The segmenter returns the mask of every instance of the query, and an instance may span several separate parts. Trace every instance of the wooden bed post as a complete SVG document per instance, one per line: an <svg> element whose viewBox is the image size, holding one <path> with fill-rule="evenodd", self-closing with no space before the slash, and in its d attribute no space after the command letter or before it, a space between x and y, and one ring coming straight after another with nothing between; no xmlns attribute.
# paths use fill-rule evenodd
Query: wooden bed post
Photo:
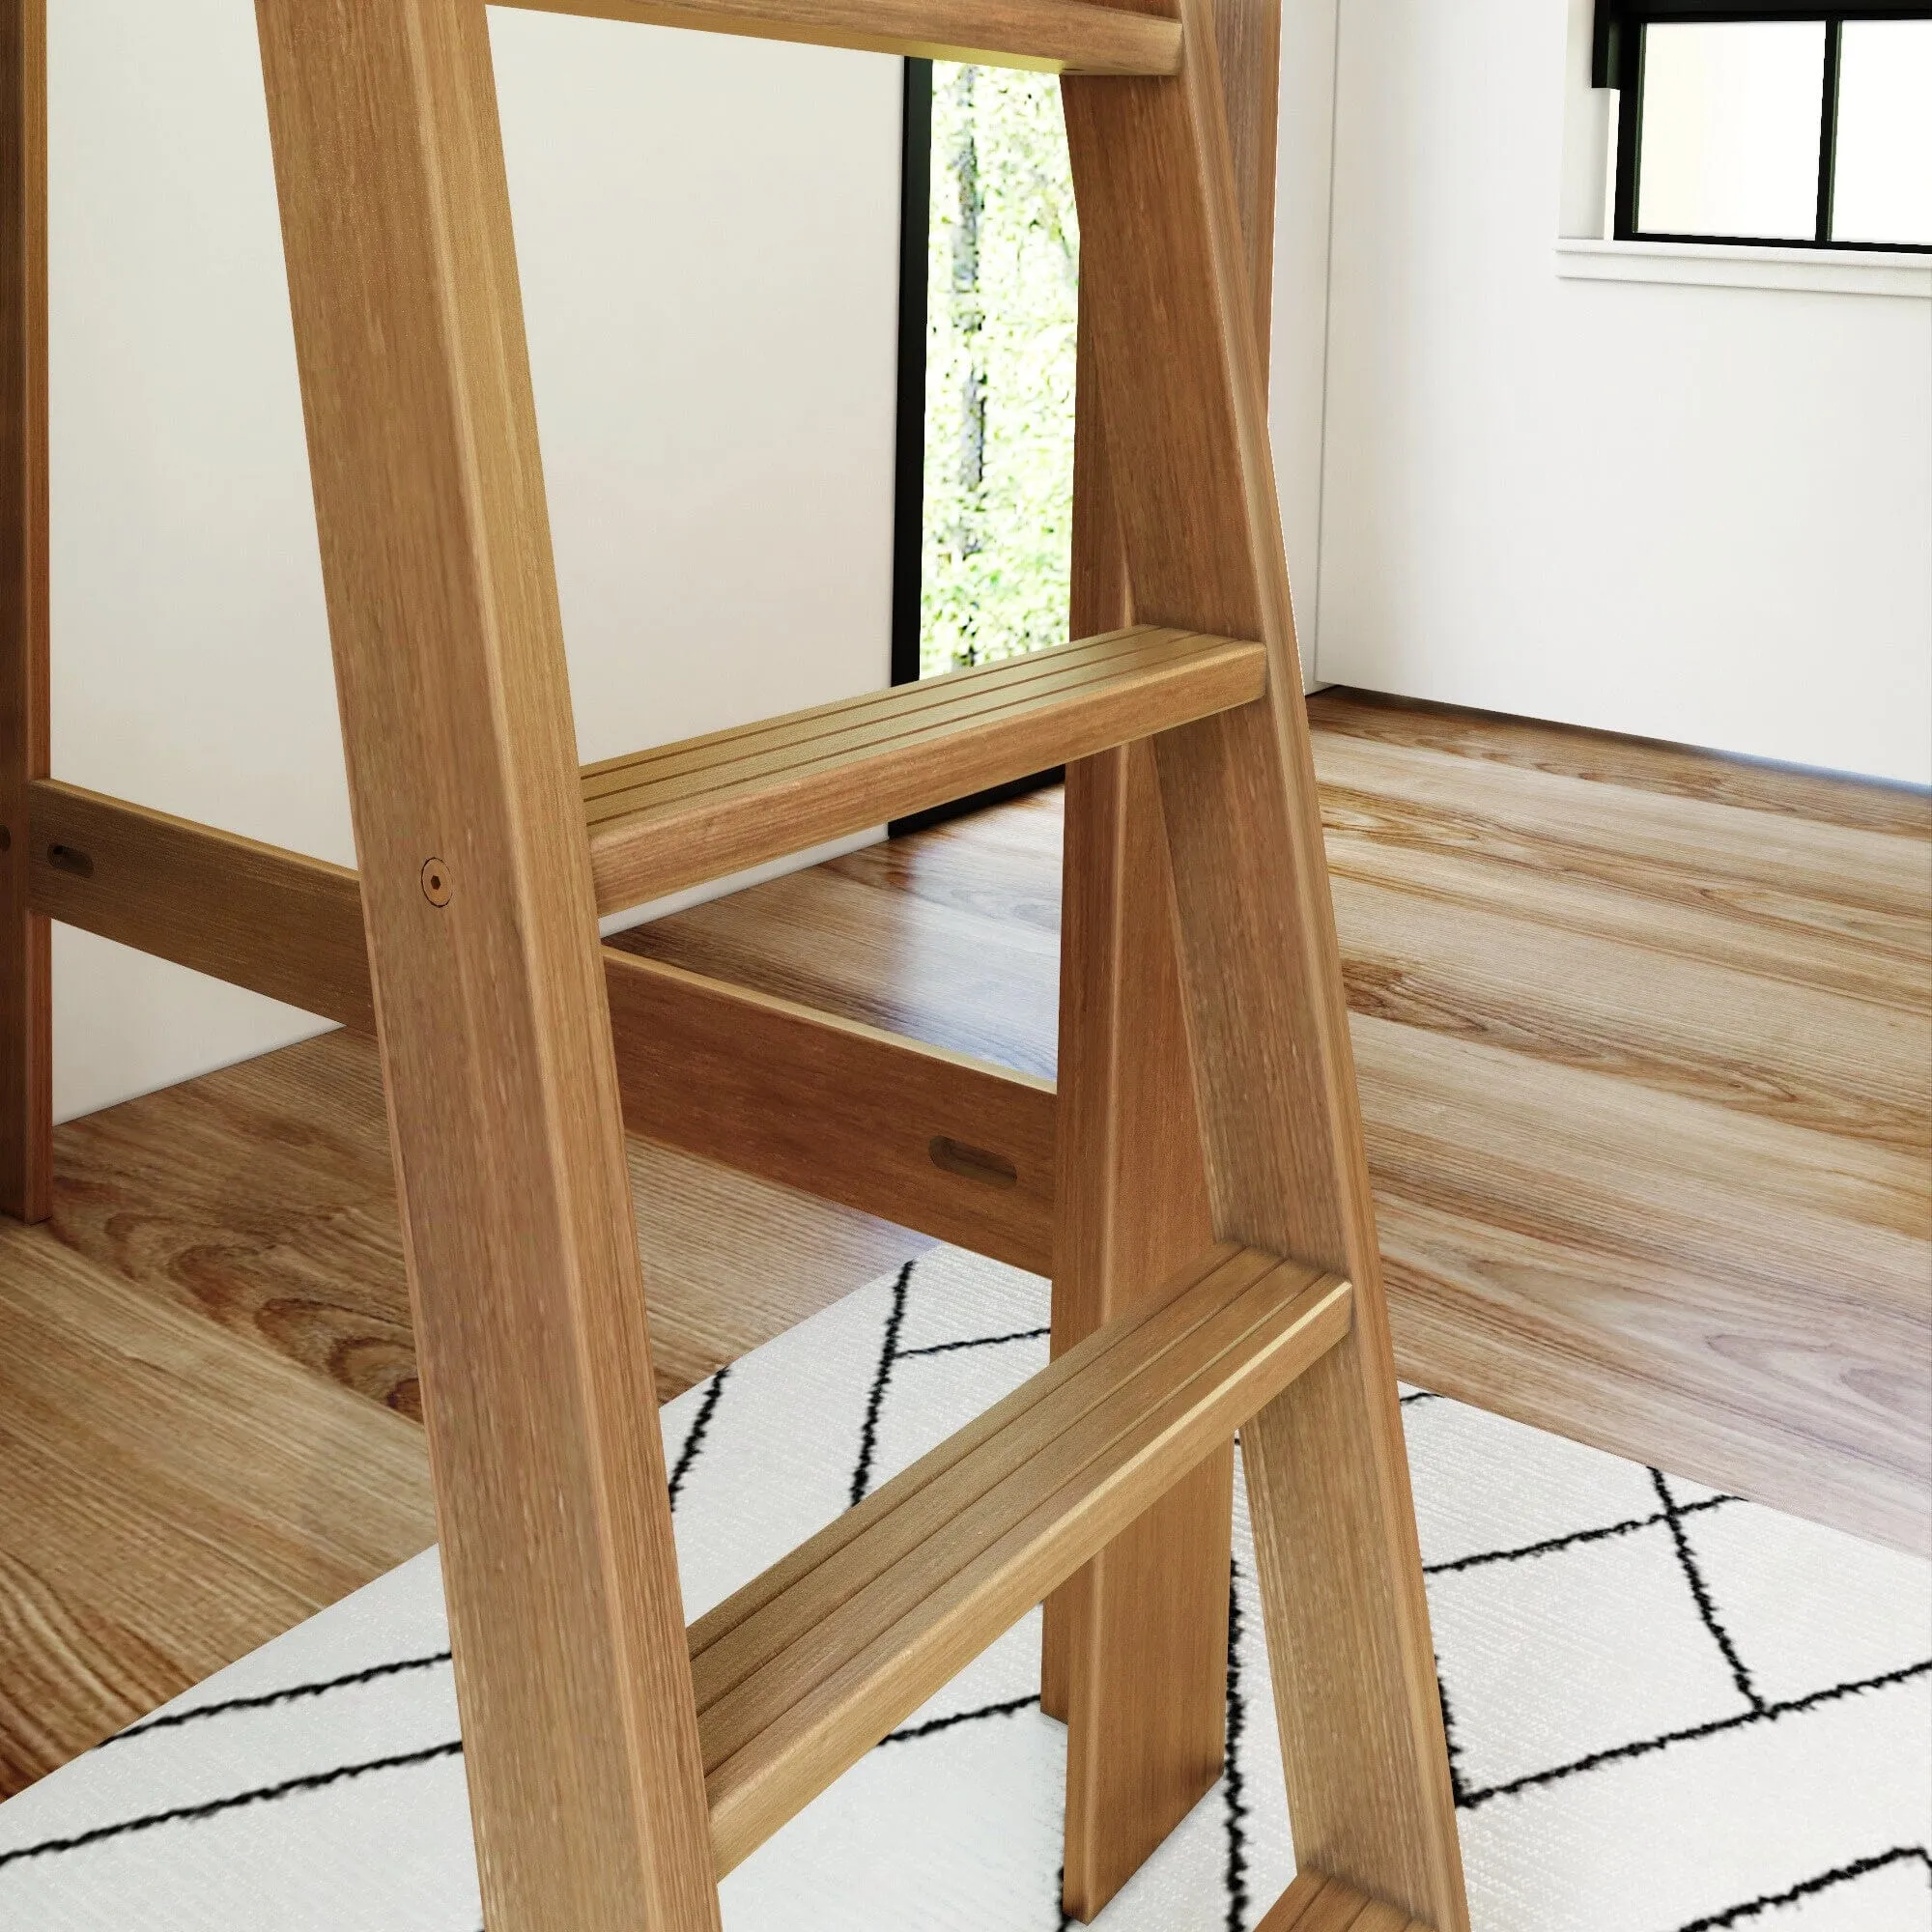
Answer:
<svg viewBox="0 0 1932 1932"><path fill-rule="evenodd" d="M258 17L483 1895L491 1932L716 1932L716 1889L483 0L259 0Z"/></svg>
<svg viewBox="0 0 1932 1932"><path fill-rule="evenodd" d="M48 651L45 0L0 0L0 1209L25 1221L43 1220L50 1213L51 1166L50 938L48 921L30 907L27 784L48 772Z"/></svg>
<svg viewBox="0 0 1932 1932"><path fill-rule="evenodd" d="M1063 1351L1157 1288L1210 1237L1212 1224L1191 1081L1172 918L1172 886L1151 744L1145 741L1068 765L1065 804L1053 1350ZM1203 1464L1047 1603L1042 1656L1042 1708L1069 1721L1065 1905L1083 1920L1097 1913L1220 1775L1225 1744L1232 1452ZM1271 310L1280 0L1216 0L1214 20L1262 371L1266 372ZM1077 388L1071 631L1078 638L1132 622L1132 596L1105 450L1089 309L1083 304Z"/></svg>

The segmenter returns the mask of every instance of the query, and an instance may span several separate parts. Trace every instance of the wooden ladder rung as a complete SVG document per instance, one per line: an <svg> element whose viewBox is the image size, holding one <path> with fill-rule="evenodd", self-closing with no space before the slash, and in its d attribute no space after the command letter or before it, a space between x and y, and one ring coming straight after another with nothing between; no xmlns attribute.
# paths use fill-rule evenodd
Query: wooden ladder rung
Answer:
<svg viewBox="0 0 1932 1932"><path fill-rule="evenodd" d="M1349 1331L1352 1290L1343 1278L1257 1250L1223 1244L1171 1281L1166 1294L1105 1326L690 1628L689 1635L717 1869L729 1870Z"/></svg>
<svg viewBox="0 0 1932 1932"><path fill-rule="evenodd" d="M1265 690L1265 657L1262 644L1152 626L1141 626L587 766L582 776L599 911L614 911L1253 700Z"/></svg>
<svg viewBox="0 0 1932 1932"><path fill-rule="evenodd" d="M1080 0L508 0L527 9L928 58L1078 73L1167 75L1179 65L1180 27L1177 20Z"/></svg>

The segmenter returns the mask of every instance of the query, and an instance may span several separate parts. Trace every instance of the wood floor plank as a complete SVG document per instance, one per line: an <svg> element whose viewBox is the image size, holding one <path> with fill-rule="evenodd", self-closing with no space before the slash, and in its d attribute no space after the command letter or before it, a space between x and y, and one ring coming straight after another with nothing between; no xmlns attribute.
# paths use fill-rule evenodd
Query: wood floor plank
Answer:
<svg viewBox="0 0 1932 1932"><path fill-rule="evenodd" d="M1922 796L1542 726L1455 719L1375 707L1368 753L1324 724L1331 700L1318 696L1313 710L1370 1142L1403 1373L1529 1421L1887 1540L1921 1546L1932 1431L1926 1358L1932 967L1932 813ZM1057 903L1042 834L1057 794L1043 793L993 860L953 827L954 852L915 839L838 861L838 892L782 881L638 936L651 952L1046 1072L1053 1068L1047 949L996 938L1001 923L1047 934ZM862 883L889 902L873 921L845 885ZM1038 849L1037 883L1023 884L1027 854ZM1001 892L1023 909L1001 921Z"/></svg>
<svg viewBox="0 0 1932 1932"><path fill-rule="evenodd" d="M1859 830L1932 839L1932 799L1918 787L1859 781L1652 740L1631 738L1577 726L1442 706L1336 687L1310 696L1310 718L1318 737L1347 736L1377 740L1400 749L1430 748L1463 758L1490 761L1678 798L1699 799Z"/></svg>
<svg viewBox="0 0 1932 1932"><path fill-rule="evenodd" d="M1406 1378L1562 1434L1903 1548L1924 1547L1924 1495L1932 1481L1932 1411L1925 1364L1927 1216L1923 1173L1911 1156L1634 1088L1601 1073L1541 1066L1519 1056L1359 1017L1353 1027L1400 1371Z"/></svg>
<svg viewBox="0 0 1932 1932"><path fill-rule="evenodd" d="M213 1670L425 1548L436 1533L422 1433L405 1420L75 1256L45 1230L2 1226L0 1247L0 1795L7 1795Z"/></svg>
<svg viewBox="0 0 1932 1932"><path fill-rule="evenodd" d="M796 873L617 936L611 944L1011 1066L1050 1077L1057 1062L1057 934L1031 918L1006 921L993 912L947 902L936 891L907 894L837 869ZM1058 852L1044 866L1054 874L1052 901L1058 900Z"/></svg>
<svg viewBox="0 0 1932 1932"><path fill-rule="evenodd" d="M1311 704L1399 1364L1406 1377L1527 1421L1879 1539L1921 1547L1932 1464L1932 1221L1917 1020L1932 1008L1932 807L1923 796L1552 727L1322 696ZM351 1392L392 1433L418 1403L382 1100L369 1043L334 1033L60 1128L47 1270L85 1331L107 1281L174 1335L205 1332L220 1374L178 1387L183 1438L232 1444L257 1362ZM305 1613L343 1560L334 1489L314 1492L319 1555L297 1555L271 1517L234 1552L179 1520L197 1492L178 1471L124 1493L81 1466L116 1420L91 1408L126 1383L88 1375L71 1414L35 1396L31 1441L0 1385L0 1791L24 1782ZM1050 1077L1055 1068L1061 800L1052 790L681 914L628 936L635 950ZM926 1247L911 1233L634 1140L629 1151L663 1397ZM42 1262L0 1238L0 1293ZM1836 1032L1837 1066L1805 1035L1815 1022ZM125 1473L156 1450L139 1439L117 1450ZM56 1327L47 1360L81 1343Z"/></svg>
<svg viewBox="0 0 1932 1932"><path fill-rule="evenodd" d="M1605 784L1535 769L1463 757L1429 747L1406 748L1322 734L1317 738L1317 764L1327 803L1359 795L1399 799L1410 812L1426 812L1450 836L1482 849L1558 854L1565 867L1609 885L1638 881L1650 892L1701 883L1721 903L1768 893L1795 905L1807 901L1836 915L1833 929L1913 952L1924 945L1929 854L1924 840L1897 834L1878 834L1789 814L1769 814L1731 805Z"/></svg>
<svg viewBox="0 0 1932 1932"><path fill-rule="evenodd" d="M1576 876L1567 867L1502 854L1493 839L1472 844L1442 837L1439 820L1388 800L1368 801L1358 792L1345 802L1328 795L1330 869L1335 879L1387 888L1416 901L1487 911L1610 943L1660 971L1680 960L1724 966L1788 985L1848 995L1920 1016L1932 1010L1932 958L1925 951L1846 941L1810 902L1791 904L1769 893L1725 897L1699 885L1634 875L1614 886Z"/></svg>
<svg viewBox="0 0 1932 1932"><path fill-rule="evenodd" d="M1351 1010L1462 1039L1501 1046L1523 1058L1606 1072L1650 1090L1708 1099L1731 1110L1916 1151L1932 1150L1932 1011L1918 1012L1682 953L1667 958L1624 940L1384 885L1341 878L1334 885L1338 917L1348 934L1348 983Z"/></svg>
<svg viewBox="0 0 1932 1932"><path fill-rule="evenodd" d="M372 1042L339 1031L71 1123L58 1130L54 1233L76 1252L140 1284L143 1291L200 1314L413 1419L421 1413L378 1068ZM662 1401L845 1293L930 1246L927 1236L634 1139L628 1145Z"/></svg>

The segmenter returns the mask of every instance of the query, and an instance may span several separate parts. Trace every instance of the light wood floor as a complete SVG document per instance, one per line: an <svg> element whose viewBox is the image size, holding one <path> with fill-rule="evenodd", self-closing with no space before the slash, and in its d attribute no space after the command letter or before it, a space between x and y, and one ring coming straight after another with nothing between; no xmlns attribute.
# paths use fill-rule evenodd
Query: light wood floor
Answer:
<svg viewBox="0 0 1932 1932"><path fill-rule="evenodd" d="M1925 1545L1932 1444L1932 809L1923 797L1535 725L1376 704L1330 693L1312 703L1374 1171L1403 1372L1497 1409L1892 1542ZM58 1132L56 1218L43 1230L0 1229L0 1795L19 1787L165 1697L427 1544L433 1533L387 1149L372 1048L338 1033L70 1124ZM1053 1071L1059 884L1059 795L1047 793L679 915L633 937L639 950L1037 1071ZM661 1394L670 1393L927 1244L920 1236L638 1143L632 1152Z"/></svg>

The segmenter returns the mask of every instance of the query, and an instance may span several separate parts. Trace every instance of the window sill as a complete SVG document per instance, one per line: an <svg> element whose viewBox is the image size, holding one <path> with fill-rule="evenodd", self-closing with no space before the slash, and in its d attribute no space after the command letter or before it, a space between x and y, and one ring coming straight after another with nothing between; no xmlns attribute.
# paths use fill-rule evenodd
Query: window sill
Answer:
<svg viewBox="0 0 1932 1932"><path fill-rule="evenodd" d="M1932 257L1906 252L1842 251L1564 238L1556 242L1556 273L1563 278L1818 292L1932 299Z"/></svg>

